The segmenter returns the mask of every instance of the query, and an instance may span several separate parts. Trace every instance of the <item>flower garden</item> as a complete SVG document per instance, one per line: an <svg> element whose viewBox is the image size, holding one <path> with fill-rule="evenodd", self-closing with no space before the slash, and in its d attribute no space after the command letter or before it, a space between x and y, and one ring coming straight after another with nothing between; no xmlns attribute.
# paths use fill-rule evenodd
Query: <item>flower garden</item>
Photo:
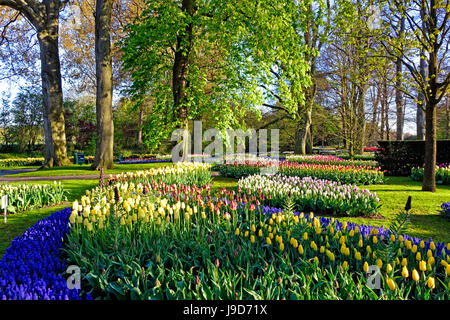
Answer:
<svg viewBox="0 0 450 320"><path fill-rule="evenodd" d="M306 177L312 177L334 181L338 181L347 184L355 183L362 184L375 184L384 182L384 172L378 168L370 165L343 165L336 162L330 163L302 163L287 161L245 161L239 162L237 161L228 163L215 165L215 169L219 171L222 176L228 177L239 178L260 173L262 169L267 170L272 169L285 176Z"/></svg>
<svg viewBox="0 0 450 320"><path fill-rule="evenodd" d="M350 181L359 177L359 184L363 186L370 175L378 178L369 181L382 182L383 174L379 170L360 167L361 172L353 173L344 167L325 165L304 166L283 163L277 175L261 175L252 171L257 165L231 165L230 172L236 167L248 169L234 187L212 188L211 164L192 162L121 174L90 190L71 203L70 207L56 212L38 222L13 241L0 262L0 299L130 299L137 300L160 299L371 299L450 299L450 243L421 239L405 234L405 225L409 218L408 210L400 210L388 228L341 221L345 216L370 217L378 214L382 204L376 193L355 185L333 180L332 168L337 170L336 176L347 176ZM65 269L70 265L79 266L81 271L81 289L67 289ZM372 265L380 269L379 287L373 288L367 273ZM310 176L303 176L303 170L309 170ZM443 204L442 211L449 208Z"/></svg>

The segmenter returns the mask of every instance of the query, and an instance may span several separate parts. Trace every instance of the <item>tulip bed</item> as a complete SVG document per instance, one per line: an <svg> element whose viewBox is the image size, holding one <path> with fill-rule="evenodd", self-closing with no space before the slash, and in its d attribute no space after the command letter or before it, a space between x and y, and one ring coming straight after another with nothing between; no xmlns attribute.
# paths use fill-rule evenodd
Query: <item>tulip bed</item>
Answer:
<svg viewBox="0 0 450 320"><path fill-rule="evenodd" d="M83 276L82 291L100 299L376 299L450 299L450 244L436 243L401 235L401 226L405 215L400 215L397 224L390 230L343 223L332 218L320 218L292 210L291 204L283 208L264 207L254 195L245 196L232 190L223 189L212 195L208 186L204 187L173 185L152 181L145 184L126 182L95 189L74 204L69 220L72 226L64 250L70 263L80 266ZM377 265L381 271L380 289L369 289L367 272L370 265Z"/></svg>
<svg viewBox="0 0 450 320"><path fill-rule="evenodd" d="M14 167L29 166L41 166L44 162L45 158L11 158L7 159L0 159L0 168Z"/></svg>
<svg viewBox="0 0 450 320"><path fill-rule="evenodd" d="M295 210L293 199L287 200L282 209L263 205L263 198L237 190L222 189L212 192L209 185L182 185L171 182L170 171L167 171L169 179L164 182L164 174L147 177L128 175L88 192L70 208L56 213L38 223L14 241L0 262L0 299L150 299L443 299L450 299L450 244L422 240L404 235L402 227L407 221L408 213L401 213L389 229L358 225ZM79 265L82 274L81 291L67 289L64 272L66 265ZM381 273L379 289L370 289L367 270L374 265L379 267Z"/></svg>
<svg viewBox="0 0 450 320"><path fill-rule="evenodd" d="M288 198L291 197L297 210L308 212L312 211L316 213L325 214L355 216L367 216L376 214L380 206L379 199L375 193L371 193L366 189L360 189L356 186L352 185L347 185L336 182L308 177L303 178L278 175L270 176L254 175L239 180L238 185L246 194L253 195L264 203L276 207L282 207Z"/></svg>
<svg viewBox="0 0 450 320"><path fill-rule="evenodd" d="M216 164L214 169L219 171L221 175L227 177L240 178L260 173L264 170L268 171L275 170L280 174L288 176L305 177L310 177L335 181L347 184L371 184L384 183L384 173L378 168L363 166L341 165L317 164L313 164L284 161L257 161L255 162L248 161L244 162L239 162L220 164Z"/></svg>
<svg viewBox="0 0 450 320"><path fill-rule="evenodd" d="M450 164L442 164L436 167L435 177L436 181L437 184L450 185ZM423 179L424 169L422 168L412 168L411 171L411 179L415 181L422 181Z"/></svg>
<svg viewBox="0 0 450 320"><path fill-rule="evenodd" d="M179 162L171 166L148 169L150 170L123 173L109 178L107 182L109 185L120 182L146 183L153 180L156 181L162 181L167 184L172 184L204 186L211 183L211 165L206 163L192 162Z"/></svg>
<svg viewBox="0 0 450 320"><path fill-rule="evenodd" d="M287 160L292 162L305 163L313 164L336 165L340 165L363 166L368 168L371 167L375 168L379 165L376 161L360 160L347 160L339 157L328 155L311 155L307 156L287 156Z"/></svg>
<svg viewBox="0 0 450 320"><path fill-rule="evenodd" d="M8 195L8 211L13 213L22 212L28 210L61 203L67 199L66 194L60 182L57 184L56 181L52 184L38 185L30 185L26 184L16 185L0 184L0 197L4 195Z"/></svg>

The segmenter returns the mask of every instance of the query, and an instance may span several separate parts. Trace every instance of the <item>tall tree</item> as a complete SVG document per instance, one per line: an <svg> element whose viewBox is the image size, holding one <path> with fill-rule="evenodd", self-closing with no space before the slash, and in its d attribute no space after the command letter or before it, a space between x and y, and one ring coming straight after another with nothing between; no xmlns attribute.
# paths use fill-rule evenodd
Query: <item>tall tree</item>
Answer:
<svg viewBox="0 0 450 320"><path fill-rule="evenodd" d="M402 62L401 58L397 57L396 64L396 81L395 85L396 91L395 95L396 111L396 140L403 140L404 115L404 107L402 91ZM401 16L398 22L398 36L400 39L400 43L405 29L405 17Z"/></svg>
<svg viewBox="0 0 450 320"><path fill-rule="evenodd" d="M112 74L111 37L111 21L113 0L97 0L95 15L95 34L96 80L97 85L96 102L97 134L97 141L95 158L91 168L96 170L113 168L114 125L113 121L112 106L113 83Z"/></svg>
<svg viewBox="0 0 450 320"><path fill-rule="evenodd" d="M43 102L43 111L45 142L45 166L48 167L68 165L69 161L67 156L63 102L62 85L60 66L58 41L59 31L59 15L61 7L64 5L65 1L55 0L44 0L41 2L34 0L0 0L0 6L7 6L21 13L36 30L40 49L41 71Z"/></svg>
<svg viewBox="0 0 450 320"><path fill-rule="evenodd" d="M407 26L402 42L385 33L383 43L390 56L394 59L400 58L409 72L417 87L423 94L425 102L425 163L422 190L436 192L436 186L435 174L437 145L436 124L436 110L437 106L444 96L450 84L450 73L443 68L448 58L448 52L450 37L450 0L408 0L404 2L397 1L389 8L395 8L405 19ZM417 65L417 56L424 52L428 67L427 77L423 77ZM422 23L418 23L417 11L423 12ZM390 22L391 14L386 14L386 21Z"/></svg>
<svg viewBox="0 0 450 320"><path fill-rule="evenodd" d="M123 43L123 61L125 70L131 73L132 80L128 90L137 106L141 105L150 95L154 102L151 113L147 118L144 136L150 136L152 141L145 144L154 149L160 142L168 138L174 129L181 128L186 132L189 127L189 120L197 119L207 112L216 122L217 128L222 129L242 125L238 120L238 114L249 109L255 110L262 102L262 96L256 87L256 69L261 67L253 65L248 66L247 53L241 50L246 39L244 35L247 31L245 21L249 21L242 12L246 10L256 10L257 5L251 1L210 1L202 2L197 0L171 1L146 1L146 8L138 18L126 28L128 34ZM187 139L183 139L182 159L186 159L188 152Z"/></svg>

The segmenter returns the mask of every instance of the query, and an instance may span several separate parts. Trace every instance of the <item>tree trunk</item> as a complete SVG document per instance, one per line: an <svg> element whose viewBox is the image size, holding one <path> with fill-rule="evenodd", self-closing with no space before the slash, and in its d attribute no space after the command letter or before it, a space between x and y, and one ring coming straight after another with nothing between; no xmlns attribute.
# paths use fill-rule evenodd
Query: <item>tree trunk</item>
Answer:
<svg viewBox="0 0 450 320"><path fill-rule="evenodd" d="M396 61L396 86L395 84L396 90L395 94L396 112L396 140L403 140L404 115L404 107L402 94L401 90L402 82L402 61L399 56ZM405 19L403 16L400 21L399 38L402 38L405 26Z"/></svg>
<svg viewBox="0 0 450 320"><path fill-rule="evenodd" d="M428 103L425 114L426 120L425 145L425 163L423 180L422 191L428 191L435 192L436 190L435 172L436 162L437 147L436 138L436 106L429 104Z"/></svg>
<svg viewBox="0 0 450 320"><path fill-rule="evenodd" d="M181 161L187 161L189 152L189 143L187 138L188 122L187 97L187 88L189 87L188 76L189 61L193 42L193 24L191 22L186 25L184 32L177 36L177 42L173 70L173 74L172 87L174 103L174 110L178 111L182 127L186 131L183 136L182 157ZM192 17L195 11L194 0L182 0L182 10Z"/></svg>
<svg viewBox="0 0 450 320"><path fill-rule="evenodd" d="M59 25L59 12L61 5L59 0L28 1L8 0L0 0L0 6L6 6L11 8L20 12L34 28L37 32L40 49L41 71L43 102L43 110L45 145L45 163L43 167L63 166L71 163L67 157L62 85L60 66L58 41Z"/></svg>
<svg viewBox="0 0 450 320"><path fill-rule="evenodd" d="M417 101L416 124L416 140L424 140L425 136L424 132L424 114L425 98L423 92L419 88L418 93ZM422 79L426 79L426 62L424 58L425 53L422 47L420 57L419 72ZM424 13L421 9L420 12L422 23L422 30L425 30Z"/></svg>
<svg viewBox="0 0 450 320"><path fill-rule="evenodd" d="M298 122L298 126L295 138L296 138L295 147L295 153L304 155L313 153L312 136L311 128L312 122L312 111L309 106L305 114L303 120Z"/></svg>
<svg viewBox="0 0 450 320"><path fill-rule="evenodd" d="M113 0L97 0L95 16L95 42L96 64L96 80L97 84L96 101L97 135L96 154L91 169L97 170L104 169L110 169L114 167L113 156L114 132L114 126L112 114L112 98L113 90L111 44L110 37L112 6Z"/></svg>
<svg viewBox="0 0 450 320"><path fill-rule="evenodd" d="M445 135L445 139L450 139L450 94L448 94L446 98L446 126Z"/></svg>
<svg viewBox="0 0 450 320"><path fill-rule="evenodd" d="M141 106L139 114L139 128L137 140L137 144L138 146L142 146L143 142L143 130L144 112L144 108Z"/></svg>
<svg viewBox="0 0 450 320"><path fill-rule="evenodd" d="M65 127L62 86L58 45L58 14L55 18L47 20L47 28L38 32L38 37L40 48L41 70L43 101L43 111L45 144L45 162L44 167L49 167L64 166L71 163L67 156Z"/></svg>

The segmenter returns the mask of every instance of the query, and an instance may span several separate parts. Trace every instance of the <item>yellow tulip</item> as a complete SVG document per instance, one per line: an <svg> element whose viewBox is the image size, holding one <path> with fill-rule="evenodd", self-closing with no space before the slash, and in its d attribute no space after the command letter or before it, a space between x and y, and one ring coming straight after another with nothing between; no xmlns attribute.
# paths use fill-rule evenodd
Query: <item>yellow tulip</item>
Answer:
<svg viewBox="0 0 450 320"><path fill-rule="evenodd" d="M407 266L407 259L405 258L403 258L401 264L403 266Z"/></svg>
<svg viewBox="0 0 450 320"><path fill-rule="evenodd" d="M284 246L283 242L280 242L279 247L280 251L283 251L284 250Z"/></svg>
<svg viewBox="0 0 450 320"><path fill-rule="evenodd" d="M435 279L433 277L429 277L427 283L428 288L433 289L435 288Z"/></svg>
<svg viewBox="0 0 450 320"><path fill-rule="evenodd" d="M402 270L402 275L404 278L408 278L409 274L409 272L406 266L404 266Z"/></svg>
<svg viewBox="0 0 450 320"><path fill-rule="evenodd" d="M423 240L421 240L419 244L421 246L419 247L423 249L425 246L425 244Z"/></svg>
<svg viewBox="0 0 450 320"><path fill-rule="evenodd" d="M420 278L419 274L416 269L413 269L412 274L412 279L416 282L420 280Z"/></svg>
<svg viewBox="0 0 450 320"><path fill-rule="evenodd" d="M249 233L249 231L245 231L245 232L244 236L247 237L248 237Z"/></svg>
<svg viewBox="0 0 450 320"><path fill-rule="evenodd" d="M390 277L387 281L388 286L390 290L394 291L396 287L395 281L391 278Z"/></svg>
<svg viewBox="0 0 450 320"><path fill-rule="evenodd" d="M266 240L267 244L270 245L272 244L270 237L267 237Z"/></svg>
<svg viewBox="0 0 450 320"><path fill-rule="evenodd" d="M355 254L355 258L357 261L361 261L362 257L361 258L361 253L360 252L356 252Z"/></svg>
<svg viewBox="0 0 450 320"><path fill-rule="evenodd" d="M430 266L432 266L435 262L435 261L434 257L430 256L427 261Z"/></svg>
<svg viewBox="0 0 450 320"><path fill-rule="evenodd" d="M298 251L300 255L301 253L301 256L304 252L303 246L301 244L298 246Z"/></svg>
<svg viewBox="0 0 450 320"><path fill-rule="evenodd" d="M358 243L358 245L360 248L363 247L363 241L361 238Z"/></svg>
<svg viewBox="0 0 450 320"><path fill-rule="evenodd" d="M344 269L348 269L348 262L346 261L343 262L343 267Z"/></svg>
<svg viewBox="0 0 450 320"><path fill-rule="evenodd" d="M366 262L365 261L363 265L363 269L365 272L369 272L368 271L369 266L367 261Z"/></svg>
<svg viewBox="0 0 450 320"><path fill-rule="evenodd" d="M411 251L414 253L416 253L418 248L417 249L417 245L413 245Z"/></svg>
<svg viewBox="0 0 450 320"><path fill-rule="evenodd" d="M250 239L251 243L254 243L255 241L255 236L253 235L251 235Z"/></svg>
<svg viewBox="0 0 450 320"><path fill-rule="evenodd" d="M326 247L322 246L320 248L320 253L324 253L325 252L325 248Z"/></svg>
<svg viewBox="0 0 450 320"><path fill-rule="evenodd" d="M445 269L446 273L447 276L450 277L450 265L447 265Z"/></svg>
<svg viewBox="0 0 450 320"><path fill-rule="evenodd" d="M383 263L381 259L377 259L376 262L377 266L381 269L383 265Z"/></svg>
<svg viewBox="0 0 450 320"><path fill-rule="evenodd" d="M386 269L387 273L391 273L393 269L391 265L392 264L387 264Z"/></svg>
<svg viewBox="0 0 450 320"><path fill-rule="evenodd" d="M252 225L251 228L252 232L256 232L256 228L255 225Z"/></svg>
<svg viewBox="0 0 450 320"><path fill-rule="evenodd" d="M262 237L262 229L259 229L258 236L261 237Z"/></svg>
<svg viewBox="0 0 450 320"><path fill-rule="evenodd" d="M419 270L422 271L426 271L427 267L426 269L426 265L425 260L424 262L423 260L419 262Z"/></svg>
<svg viewBox="0 0 450 320"><path fill-rule="evenodd" d="M432 257L433 255L433 253L431 249L428 249L427 252L427 257Z"/></svg>
<svg viewBox="0 0 450 320"><path fill-rule="evenodd" d="M305 241L308 240L308 234L306 231L303 236L303 238Z"/></svg>
<svg viewBox="0 0 450 320"><path fill-rule="evenodd" d="M436 249L435 245L433 241L431 241L430 244L430 249L434 251L435 249L436 251Z"/></svg>
<svg viewBox="0 0 450 320"><path fill-rule="evenodd" d="M417 252L416 256L416 260L419 261L421 260L421 256L420 252Z"/></svg>

